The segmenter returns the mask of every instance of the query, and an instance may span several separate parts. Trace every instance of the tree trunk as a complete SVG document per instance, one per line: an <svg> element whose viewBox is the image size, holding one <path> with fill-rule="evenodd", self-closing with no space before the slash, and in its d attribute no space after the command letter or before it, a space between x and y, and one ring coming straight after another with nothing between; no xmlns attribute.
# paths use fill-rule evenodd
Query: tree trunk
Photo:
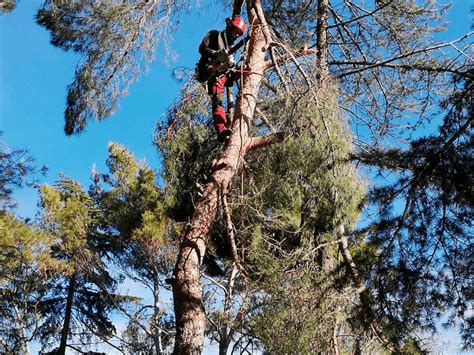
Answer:
<svg viewBox="0 0 474 355"><path fill-rule="evenodd" d="M69 282L65 313L63 325L61 333L61 339L57 354L60 355L64 355L66 350L68 336L70 328L70 323L72 312L72 307L75 290L76 276L77 275L73 274Z"/></svg>
<svg viewBox="0 0 474 355"><path fill-rule="evenodd" d="M264 33L266 25L259 1L247 1L247 12L251 28L248 59L244 69L243 80L236 104L236 108L232 125L233 132L220 159L213 165L213 173L209 182L205 185L203 196L197 201L192 219L182 238L172 281L175 314L176 320L175 354L193 354L200 353L203 347L206 318L205 310L202 301L202 289L200 281L200 269L207 245L210 233L218 208L218 197L220 192L226 190L243 161L245 155L252 146L252 140L249 136L249 127L253 118L258 91L265 67L265 51L269 47Z"/></svg>
<svg viewBox="0 0 474 355"><path fill-rule="evenodd" d="M18 340L20 344L19 347L21 354L28 355L30 354L28 341L26 325L25 324L24 319L26 312L26 307L24 307L25 311L24 312L20 312L19 308L15 302L13 308L14 308L17 319L17 324L19 331L19 338ZM9 346L5 346L6 349Z"/></svg>
<svg viewBox="0 0 474 355"><path fill-rule="evenodd" d="M323 79L328 73L328 53L327 32L328 22L329 0L319 0L318 4L317 17L317 25L316 29L317 39L316 45L317 49L317 60L320 67L321 72Z"/></svg>
<svg viewBox="0 0 474 355"><path fill-rule="evenodd" d="M158 277L156 274L153 283L154 310L153 318L152 325L153 323L152 330L152 336L155 348L156 354L160 355L163 354L162 334L161 323L160 325L161 316L160 307L161 303L160 298L160 285L158 281Z"/></svg>

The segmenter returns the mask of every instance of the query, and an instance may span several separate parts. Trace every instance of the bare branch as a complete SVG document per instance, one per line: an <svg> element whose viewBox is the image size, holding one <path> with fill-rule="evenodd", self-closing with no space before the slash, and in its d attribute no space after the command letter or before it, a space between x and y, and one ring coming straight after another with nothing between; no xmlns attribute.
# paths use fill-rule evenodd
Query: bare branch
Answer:
<svg viewBox="0 0 474 355"><path fill-rule="evenodd" d="M277 132L266 136L258 137L253 137L248 144L247 148L249 152L250 151L273 144L282 142L284 139L284 133L280 132Z"/></svg>
<svg viewBox="0 0 474 355"><path fill-rule="evenodd" d="M412 50L408 52L404 52L385 60L381 61L376 61L371 63L367 63L365 67L338 74L337 77L341 78L370 69L381 66L387 66L391 63L398 60L422 53L426 53L432 51L450 46L463 40L470 37L474 32L470 32L457 39L447 43L444 42L431 46L416 50ZM364 62L360 62L362 66Z"/></svg>

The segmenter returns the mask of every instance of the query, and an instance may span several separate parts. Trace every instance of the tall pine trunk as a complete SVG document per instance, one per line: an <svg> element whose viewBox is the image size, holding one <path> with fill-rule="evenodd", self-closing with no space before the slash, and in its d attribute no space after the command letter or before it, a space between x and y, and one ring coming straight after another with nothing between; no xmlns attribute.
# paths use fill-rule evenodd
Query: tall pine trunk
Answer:
<svg viewBox="0 0 474 355"><path fill-rule="evenodd" d="M76 275L74 273L69 280L65 314L62 331L61 332L61 338L60 345L58 349L58 355L64 355L66 350L67 343L67 339L69 334L70 328L70 323L72 312L72 307L75 290L76 279Z"/></svg>
<svg viewBox="0 0 474 355"><path fill-rule="evenodd" d="M251 23L248 59L236 104L236 108L232 125L233 133L225 147L223 154L213 166L213 173L209 181L204 188L203 197L198 200L189 226L183 234L172 283L173 288L174 306L176 321L175 354L194 354L202 352L206 323L206 316L204 306L202 302L202 288L200 280L200 271L202 262L207 246L210 232L218 210L220 193L226 190L241 165L248 150L252 148L253 139L249 135L249 128L253 118L258 91L265 67L265 52L268 46L264 33L266 25L259 1L247 1L247 8L249 23Z"/></svg>
<svg viewBox="0 0 474 355"><path fill-rule="evenodd" d="M316 44L317 52L317 60L323 77L329 74L328 67L328 51L327 32L328 22L329 0L319 0L318 4L317 15L317 23L316 30L317 40Z"/></svg>

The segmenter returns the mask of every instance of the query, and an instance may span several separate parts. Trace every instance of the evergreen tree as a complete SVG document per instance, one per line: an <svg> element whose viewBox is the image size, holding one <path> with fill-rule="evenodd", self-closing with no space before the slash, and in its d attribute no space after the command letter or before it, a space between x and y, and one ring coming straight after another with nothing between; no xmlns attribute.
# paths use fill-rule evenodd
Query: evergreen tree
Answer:
<svg viewBox="0 0 474 355"><path fill-rule="evenodd" d="M70 135L82 132L89 120L102 120L112 115L118 105L118 99L126 94L129 86L144 68L144 64L154 59L158 43L163 44L168 52L168 45L179 21L179 13L188 6L188 1L155 1L143 0L105 1L95 0L79 1L45 0L44 4L37 12L36 21L51 32L51 43L67 51L71 50L81 54L83 58L76 67L74 81L68 86L67 103L65 114L65 134Z"/></svg>
<svg viewBox="0 0 474 355"><path fill-rule="evenodd" d="M109 145L108 174L94 174L95 183L91 192L102 214L101 230L109 236L110 242L107 253L119 268L122 275L144 286L145 290L151 293L152 303L143 303L137 300L144 295L137 295L134 307L118 307L129 318L129 324L125 335L126 343L131 343L136 345L127 345L129 352L144 351L161 354L165 352L171 340L170 334L173 330L173 320L166 305L162 300L162 294L165 287L165 279L169 277L176 252L174 227L165 212L163 195L156 183L155 173L144 163L137 163L132 155L126 148L114 143Z"/></svg>
<svg viewBox="0 0 474 355"><path fill-rule="evenodd" d="M42 186L40 190L42 211L41 220L43 229L53 238L54 244L50 247L54 257L66 265L66 269L58 276L49 280L47 284L48 291L46 299L43 299L40 305L43 317L39 331L43 349L54 348L55 353L64 354L67 348L76 348L72 339L77 339L86 348L94 337L104 340L109 339L115 332L115 328L108 317L115 304L127 300L114 293L116 282L110 275L102 258L103 248L98 221L99 215L93 201L78 183L68 178L64 177L53 186Z"/></svg>
<svg viewBox="0 0 474 355"><path fill-rule="evenodd" d="M35 167L34 160L25 149L10 149L4 142L0 141L0 213L15 207L15 203L12 197L13 189L22 187L26 184L30 185L34 183L36 179L32 178L36 173L45 173L47 168L43 167L39 170Z"/></svg>
<svg viewBox="0 0 474 355"><path fill-rule="evenodd" d="M237 99L234 126L235 132L219 158L211 166L212 175L194 206L190 225L184 235L173 282L178 330L175 351L191 352L200 349L198 334L202 334L204 319L202 309L198 303L201 292L197 270L204 260L203 255L214 230L219 228L219 208L226 209L225 198L230 198L232 183L248 153L254 149L278 141L278 134L270 134L277 127L283 134L285 126L277 120L275 125L275 114L285 114L275 96L283 95L287 100L293 96L302 101L302 95L313 97L314 101L326 99L317 95L319 88L328 88L328 77L332 71L340 81L342 99L340 104L351 116L369 128L369 136L358 136L364 145L356 141L360 147L390 143L392 138L397 138L411 132L424 122L440 95L439 88L449 88L447 72L466 78L465 62L440 57L437 49L447 47L449 43L426 44L427 34L439 30L431 25L435 20L441 20L443 12L432 2L417 3L406 1L380 4L371 12L352 2L341 3L337 8L324 1L314 2L298 2L298 7L292 2L276 2L275 14L280 14L287 29L306 29L312 25L313 13L317 13L315 51L294 49L286 36L289 31L279 31L279 25L274 22L275 40L271 40L272 34L266 31L266 24L258 1L248 4L247 13L251 22L259 24L262 30L251 31L240 92ZM348 237L366 259L365 264L373 262L378 256L371 245L366 246L362 235L352 234L344 224L338 224L339 233L333 233L333 241L337 243L347 271L359 296L363 316L351 318L351 324L357 329L370 331L373 337L390 349L402 349L402 343L411 346L413 331L421 325L414 318L403 318L408 322L404 330L394 319L381 316L373 295L381 293L381 288L367 289L357 259L353 258ZM319 219L337 214L337 202L342 191L334 189L331 209L320 211ZM400 133L400 119L405 113L404 109L418 113L413 121L403 122L405 130ZM429 312L429 295L422 294L418 303L420 312ZM298 120L297 129L289 134L310 130L303 120ZM255 132L251 128L252 120L267 127ZM387 290L383 295L389 299L405 297ZM329 271L334 265L330 250L326 250ZM261 56L256 49L269 48L269 57ZM329 127L323 116L320 129L328 131ZM260 91L259 86L262 72L267 80ZM406 303L403 312L408 316L411 310ZM354 53L363 59L354 62ZM340 172L335 171L332 178L336 180ZM306 10L314 4L314 12ZM284 5L294 11L285 11ZM256 107L261 110L254 116ZM286 133L285 142L291 136ZM326 227L332 227L326 219ZM331 14L333 23L328 22ZM363 253L372 250L367 256Z"/></svg>
<svg viewBox="0 0 474 355"><path fill-rule="evenodd" d="M8 213L0 213L0 243L1 247L0 264L0 353L16 353L29 354L29 341L39 336L38 329L42 321L42 314L41 305L49 291L46 283L58 272L63 271L65 266L50 255L50 247L54 242L53 238L42 231L36 226L22 221Z"/></svg>
<svg viewBox="0 0 474 355"><path fill-rule="evenodd" d="M469 174L470 117L458 125L456 113L470 114L472 73L466 51L459 48L471 34L450 42L434 42L434 35L443 29L446 6L430 0L358 1L253 1L246 2L250 39L244 51L239 92L233 114L233 134L221 150L210 143L206 120L176 127L176 143L158 142L165 159L165 175L168 179L163 203L150 206L155 215L146 217L141 205L130 204L125 212L117 202L111 204L120 214L111 225L122 235L132 235L143 219L162 233L165 212L177 222L186 221L173 277L169 281L173 287L176 323L175 353L193 353L202 350L206 321L201 282L201 267L210 251L219 259L216 265L226 271L224 317L217 315L214 330L225 351L236 321L250 320L253 333L274 351L289 351L293 345L302 351L345 348L360 351L366 339L373 338L390 350L421 349L413 337L415 331L434 326L435 316L453 305L461 312L469 307L468 266L471 207L469 186L455 177ZM81 132L90 118L102 119L113 112L118 96L134 76L135 59L141 39L148 46L152 25L161 15L162 2L135 2L128 7L98 6L96 0L79 4L48 0L38 14L38 22L51 30L54 45L88 54L69 90L66 114L66 134ZM402 171L395 185L373 189L369 197L381 206L380 219L367 231L353 232L353 224L361 207L361 185L350 163L350 139L358 149L351 155L367 164ZM305 343L306 333L282 304L298 307L303 314L318 314L306 300L284 294L288 287L305 293L309 285L320 288L315 297L329 290L332 296L318 303L332 315L317 337ZM439 137L417 138L419 128L438 117L434 108L446 97L451 97L446 118ZM349 293L361 311L332 305L331 299L347 299ZM280 321L268 331L261 328L265 318L274 316ZM390 209L405 196L405 211L399 216ZM341 345L340 329L350 329L353 339ZM345 133L344 119L338 107L346 114L355 137ZM449 80L453 77L466 84L459 94ZM297 260L301 252L311 261L302 269ZM233 14L240 14L243 0L233 2ZM260 313L252 314L248 306L250 296ZM287 281L280 288L265 280ZM458 48L458 54L440 52L449 48ZM195 106L192 119L203 117ZM236 299L240 306L233 308L231 302ZM132 225L125 222L130 212ZM326 340L333 329L331 344ZM168 10L181 3L173 1ZM302 252L314 247L311 255ZM263 259L273 268L260 264ZM283 337L279 329L289 330ZM463 165L453 158L464 159ZM386 149L397 143L397 149ZM129 21L136 14L138 21Z"/></svg>
<svg viewBox="0 0 474 355"><path fill-rule="evenodd" d="M370 270L368 280L378 295L374 303L378 317L385 317L395 328L398 336L415 329L434 329L442 314L449 315L446 325L459 325L466 349L472 347L473 318L468 311L472 304L472 250L474 185L473 136L471 127L474 111L472 69L468 79L457 80L458 90L443 103L448 112L437 133L413 140L408 149L373 150L359 154L358 158L365 164L379 168L379 174L396 171L399 177L392 182L372 189L369 195L373 204L378 207L378 218L365 231L371 244L379 246L379 259ZM395 208L396 204L402 204L402 209Z"/></svg>

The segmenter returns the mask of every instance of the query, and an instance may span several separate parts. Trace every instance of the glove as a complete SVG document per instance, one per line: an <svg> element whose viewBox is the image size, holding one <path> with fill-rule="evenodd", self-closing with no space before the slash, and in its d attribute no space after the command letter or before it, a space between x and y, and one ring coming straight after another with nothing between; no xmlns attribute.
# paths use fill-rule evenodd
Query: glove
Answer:
<svg viewBox="0 0 474 355"><path fill-rule="evenodd" d="M232 87L235 81L236 80L238 79L236 71L232 69L231 69L226 72L227 80L225 86L228 87Z"/></svg>
<svg viewBox="0 0 474 355"><path fill-rule="evenodd" d="M220 61L224 61L226 56L227 56L227 50L225 49L221 49L216 51L213 53L213 58Z"/></svg>

